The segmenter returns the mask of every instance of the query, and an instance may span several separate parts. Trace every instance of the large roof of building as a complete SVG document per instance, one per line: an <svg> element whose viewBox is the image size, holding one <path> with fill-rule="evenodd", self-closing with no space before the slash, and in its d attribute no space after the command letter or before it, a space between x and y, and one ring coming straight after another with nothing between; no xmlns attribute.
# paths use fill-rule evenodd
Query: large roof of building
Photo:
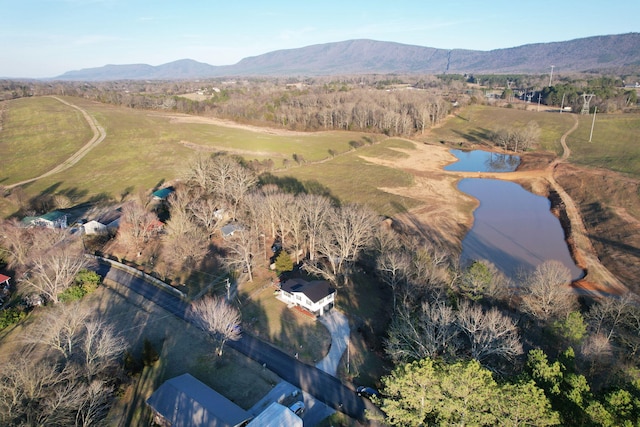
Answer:
<svg viewBox="0 0 640 427"><path fill-rule="evenodd" d="M314 303L319 301L323 298L335 292L335 289L331 287L327 281L321 280L317 280L309 282L299 278L290 279L281 285L281 289L286 292L292 293L299 292L303 293L306 296Z"/></svg>
<svg viewBox="0 0 640 427"><path fill-rule="evenodd" d="M187 373L164 382L149 398L147 402L151 408L171 423L172 427L234 427L241 424L251 418L250 414L217 392Z"/></svg>
<svg viewBox="0 0 640 427"><path fill-rule="evenodd" d="M276 402L273 402L262 412L253 419L251 421L246 427L303 427L303 422L301 418L295 414L288 408Z"/></svg>

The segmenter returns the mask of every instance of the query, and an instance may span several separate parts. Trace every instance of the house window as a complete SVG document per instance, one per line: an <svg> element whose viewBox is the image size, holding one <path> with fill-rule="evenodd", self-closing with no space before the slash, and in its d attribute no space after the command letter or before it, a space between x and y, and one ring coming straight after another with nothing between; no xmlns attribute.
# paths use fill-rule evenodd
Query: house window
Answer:
<svg viewBox="0 0 640 427"><path fill-rule="evenodd" d="M296 295L296 297L295 298L300 301L301 300L301 296L300 295Z"/></svg>

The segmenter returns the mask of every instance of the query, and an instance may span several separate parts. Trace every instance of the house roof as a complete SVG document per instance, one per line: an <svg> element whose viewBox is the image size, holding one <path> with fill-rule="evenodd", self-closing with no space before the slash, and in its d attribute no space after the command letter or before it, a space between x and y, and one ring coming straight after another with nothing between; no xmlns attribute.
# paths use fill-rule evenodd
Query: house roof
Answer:
<svg viewBox="0 0 640 427"><path fill-rule="evenodd" d="M319 280L308 282L302 279L297 278L288 280L280 286L282 290L291 293L295 293L297 292L302 293L314 303L319 301L323 298L335 292L335 289L331 287L327 281Z"/></svg>
<svg viewBox="0 0 640 427"><path fill-rule="evenodd" d="M291 411L290 409L276 402L272 402L267 408L253 419L251 421L246 427L280 427L284 426L291 427L302 427L303 423L302 419Z"/></svg>
<svg viewBox="0 0 640 427"><path fill-rule="evenodd" d="M191 427L195 426L220 427L234 427L239 425L251 418L250 414L217 392L187 373L164 382L147 400L147 404L156 412L166 419L174 427Z"/></svg>
<svg viewBox="0 0 640 427"><path fill-rule="evenodd" d="M30 224L37 221L42 220L47 221L52 223L69 215L58 210L55 210L39 216L29 216L25 217L20 221L24 224Z"/></svg>
<svg viewBox="0 0 640 427"><path fill-rule="evenodd" d="M164 187L166 188L159 189L152 193L152 196L159 199L166 199L169 195L175 191L173 187Z"/></svg>
<svg viewBox="0 0 640 427"><path fill-rule="evenodd" d="M223 236L228 236L232 235L236 232L234 231L239 231L243 229L244 228L240 225L236 223L230 223L225 225L220 229Z"/></svg>

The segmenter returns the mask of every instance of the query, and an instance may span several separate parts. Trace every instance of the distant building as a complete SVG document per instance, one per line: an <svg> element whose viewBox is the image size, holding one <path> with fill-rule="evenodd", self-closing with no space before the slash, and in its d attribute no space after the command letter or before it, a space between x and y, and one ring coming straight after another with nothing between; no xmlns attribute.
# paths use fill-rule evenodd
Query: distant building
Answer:
<svg viewBox="0 0 640 427"><path fill-rule="evenodd" d="M40 216L28 216L22 219L22 224L27 227L35 227L58 228L68 228L68 217L66 213L56 210L50 212Z"/></svg>
<svg viewBox="0 0 640 427"><path fill-rule="evenodd" d="M157 190L152 193L152 198L155 200L165 200L176 190L172 187L167 187Z"/></svg>
<svg viewBox="0 0 640 427"><path fill-rule="evenodd" d="M105 234L109 231L107 225L101 223L95 220L91 220L80 226L81 232L87 235L94 235Z"/></svg>

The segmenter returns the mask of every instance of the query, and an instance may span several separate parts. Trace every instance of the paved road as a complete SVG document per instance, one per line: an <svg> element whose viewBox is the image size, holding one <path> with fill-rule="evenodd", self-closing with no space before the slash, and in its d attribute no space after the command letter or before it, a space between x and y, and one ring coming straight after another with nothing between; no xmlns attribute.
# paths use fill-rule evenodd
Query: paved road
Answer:
<svg viewBox="0 0 640 427"><path fill-rule="evenodd" d="M263 365L286 381L298 387L333 408L355 419L364 420L364 402L353 390L348 388L337 379L313 366L301 362L269 344L244 332L242 338L237 341L228 342L228 346L242 353ZM177 317L188 322L192 322L188 304L176 296L133 275L124 270L113 268L109 265L101 263L95 269L101 276L125 286L160 306Z"/></svg>

